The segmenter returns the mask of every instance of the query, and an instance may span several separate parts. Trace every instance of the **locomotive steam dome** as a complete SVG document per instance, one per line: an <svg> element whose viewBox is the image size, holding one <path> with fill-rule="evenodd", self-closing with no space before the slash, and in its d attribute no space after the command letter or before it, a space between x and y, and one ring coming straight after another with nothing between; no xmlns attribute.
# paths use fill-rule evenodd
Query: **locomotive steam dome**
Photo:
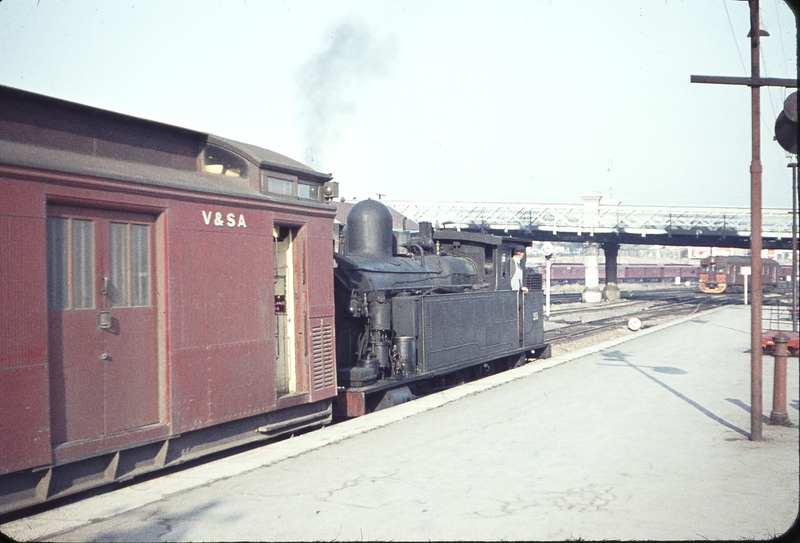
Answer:
<svg viewBox="0 0 800 543"><path fill-rule="evenodd" d="M377 201L369 199L358 203L352 207L347 216L347 231L346 236L348 256L356 256L367 257L379 260L392 259L393 236L392 231L393 219L390 210L383 204Z"/></svg>

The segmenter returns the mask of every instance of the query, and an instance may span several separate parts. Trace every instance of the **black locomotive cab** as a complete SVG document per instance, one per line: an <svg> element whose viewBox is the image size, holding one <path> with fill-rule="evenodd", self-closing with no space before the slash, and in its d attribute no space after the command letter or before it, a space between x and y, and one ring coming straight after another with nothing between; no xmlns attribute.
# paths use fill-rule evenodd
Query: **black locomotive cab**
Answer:
<svg viewBox="0 0 800 543"><path fill-rule="evenodd" d="M335 261L336 335L339 394L336 401L337 415L352 416L410 399L413 390L426 380L468 368L498 366L509 367L524 361L526 356L544 353L541 281L525 281L533 287L526 292L511 290L510 269L511 253L516 243L493 235L433 229L431 223L421 223L418 232L392 232L392 213L379 201L367 200L358 203L351 209Z"/></svg>

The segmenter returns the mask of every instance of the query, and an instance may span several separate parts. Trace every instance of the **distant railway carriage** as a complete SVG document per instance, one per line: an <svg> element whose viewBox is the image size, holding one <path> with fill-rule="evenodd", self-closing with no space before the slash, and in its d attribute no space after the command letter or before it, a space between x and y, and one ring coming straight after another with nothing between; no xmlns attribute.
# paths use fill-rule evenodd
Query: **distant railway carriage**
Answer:
<svg viewBox="0 0 800 543"><path fill-rule="evenodd" d="M630 264L626 265L618 266L618 279L631 281L650 282L659 281L663 279L665 275L664 267L659 265L642 265Z"/></svg>
<svg viewBox="0 0 800 543"><path fill-rule="evenodd" d="M688 281L693 282L697 281L698 273L698 267L693 265L667 264L619 264L617 268L617 278L620 283L639 283L643 282L666 283L673 283L677 277L682 282ZM585 269L583 263L554 262L551 266L551 282L557 284L582 283L585 278ZM605 279L605 265L601 263L598 270L600 280ZM543 275L546 271L544 265L540 265L535 269Z"/></svg>
<svg viewBox="0 0 800 543"><path fill-rule="evenodd" d="M271 151L203 134L0 86L0 375L0 513L174 464L227 447L330 422L335 392L332 240L334 208L324 202L323 191L332 188L331 177Z"/></svg>
<svg viewBox="0 0 800 543"><path fill-rule="evenodd" d="M550 270L550 274L551 282L565 284L583 282L585 277L585 271L582 263L566 263L556 262L551 265ZM546 272L545 265L540 265L537 271L544 275ZM600 269L601 277L604 277L605 269Z"/></svg>
<svg viewBox="0 0 800 543"><path fill-rule="evenodd" d="M751 260L749 256L718 256L704 258L700 263L699 289L706 293L721 293L727 291L742 291L746 282L750 281L742 272L744 268L750 268ZM769 290L777 287L780 280L780 264L774 260L762 259L762 288Z"/></svg>

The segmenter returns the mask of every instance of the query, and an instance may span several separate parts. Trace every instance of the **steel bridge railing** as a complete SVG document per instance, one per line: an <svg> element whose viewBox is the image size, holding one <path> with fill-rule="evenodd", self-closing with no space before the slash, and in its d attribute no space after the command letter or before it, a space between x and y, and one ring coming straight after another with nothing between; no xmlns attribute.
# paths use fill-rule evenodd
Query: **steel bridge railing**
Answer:
<svg viewBox="0 0 800 543"><path fill-rule="evenodd" d="M515 230L525 230L536 229L569 232L593 231L598 232L665 233L687 231L724 232L733 235L750 236L751 225L749 208L718 208L698 207L597 205L589 209L584 205L447 202L419 202L386 200L385 203L414 221L428 221L440 227L483 228ZM764 237L791 238L792 226L791 209L765 208L762 212L762 230Z"/></svg>

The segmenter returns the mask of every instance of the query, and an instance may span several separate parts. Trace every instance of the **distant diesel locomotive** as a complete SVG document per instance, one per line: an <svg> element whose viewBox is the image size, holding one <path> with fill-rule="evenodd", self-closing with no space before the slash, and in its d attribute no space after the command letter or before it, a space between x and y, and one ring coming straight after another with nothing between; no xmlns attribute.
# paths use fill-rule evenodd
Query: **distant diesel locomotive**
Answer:
<svg viewBox="0 0 800 543"><path fill-rule="evenodd" d="M702 292L714 294L733 291L740 292L744 289L745 281L749 281L743 273L743 268L751 267L751 260L749 256L717 256L704 258L700 263L699 288ZM762 288L767 291L775 289L781 281L781 266L776 260L762 259Z"/></svg>

